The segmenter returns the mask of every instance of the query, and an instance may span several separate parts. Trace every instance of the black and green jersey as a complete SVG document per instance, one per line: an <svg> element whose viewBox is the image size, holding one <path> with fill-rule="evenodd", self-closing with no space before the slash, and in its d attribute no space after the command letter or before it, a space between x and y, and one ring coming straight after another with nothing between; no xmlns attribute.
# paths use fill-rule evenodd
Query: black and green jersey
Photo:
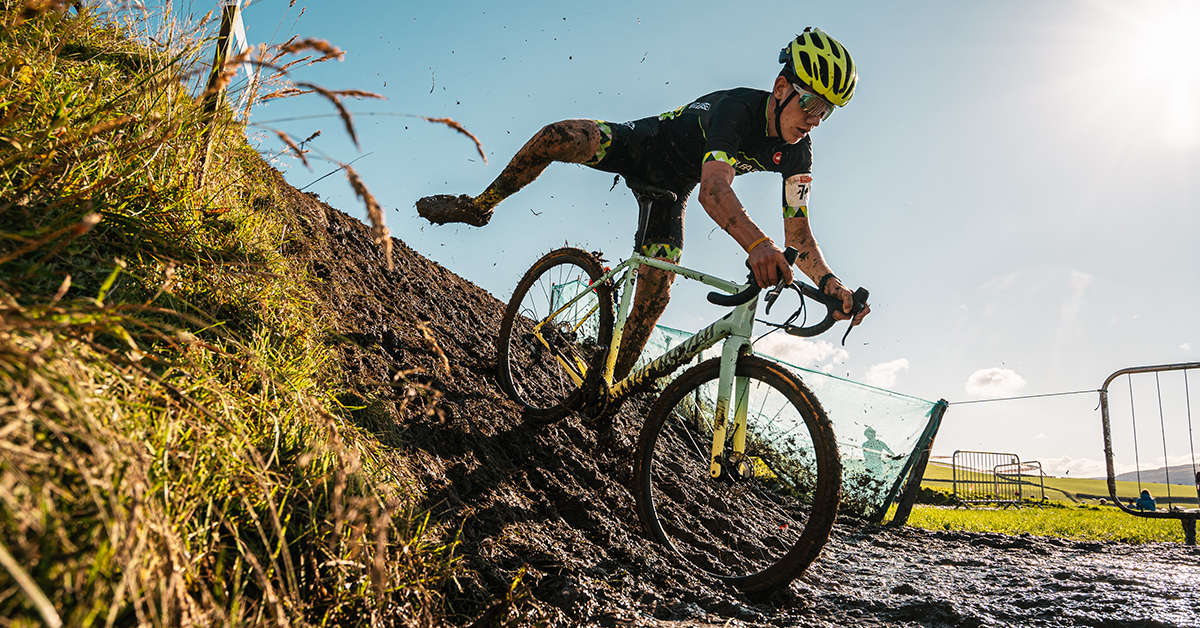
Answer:
<svg viewBox="0 0 1200 628"><path fill-rule="evenodd" d="M659 116L664 128L664 148L681 167L682 171L699 182L702 162L720 160L732 166L738 175L758 171L779 172L784 178L811 172L812 156L811 143L808 136L793 146L779 138L769 136L767 112L770 94L762 90L739 88L708 94L683 107Z"/></svg>
<svg viewBox="0 0 1200 628"><path fill-rule="evenodd" d="M604 138L601 151L587 164L605 171L630 174L645 181L686 195L700 181L702 164L711 160L720 160L732 166L738 175L759 171L779 172L784 180L783 208L786 216L807 215L808 190L811 184L812 148L808 135L795 145L769 135L768 118L769 92L748 88L736 88L711 93L677 109L654 117L620 123L599 122Z"/></svg>
<svg viewBox="0 0 1200 628"><path fill-rule="evenodd" d="M769 92L748 88L737 88L707 94L684 106L658 116L620 123L597 121L602 137L601 147L595 156L584 164L600 170L630 176L650 184L672 190L679 196L679 202L669 206L657 206L652 212L647 229L647 242L665 246L677 260L683 241L683 217L687 196L700 180L703 162L718 160L730 164L738 175L758 171L779 172L783 178L782 204L784 217L808 216L808 198L811 181L812 150L809 136L793 145L769 135L768 118Z"/></svg>

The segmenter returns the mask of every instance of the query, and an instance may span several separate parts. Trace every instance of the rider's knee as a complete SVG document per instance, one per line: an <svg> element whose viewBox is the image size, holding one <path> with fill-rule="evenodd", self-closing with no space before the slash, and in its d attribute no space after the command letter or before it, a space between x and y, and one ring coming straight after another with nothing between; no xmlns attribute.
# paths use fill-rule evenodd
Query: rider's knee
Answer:
<svg viewBox="0 0 1200 628"><path fill-rule="evenodd" d="M600 134L595 122L590 120L563 120L546 125L535 135L535 140L547 156L557 161L581 162L590 158L599 150Z"/></svg>

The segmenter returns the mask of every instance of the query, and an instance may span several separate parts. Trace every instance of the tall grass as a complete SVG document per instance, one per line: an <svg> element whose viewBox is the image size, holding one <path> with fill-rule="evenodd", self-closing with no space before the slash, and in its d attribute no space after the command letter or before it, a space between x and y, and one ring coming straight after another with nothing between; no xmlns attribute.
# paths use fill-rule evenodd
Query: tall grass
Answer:
<svg viewBox="0 0 1200 628"><path fill-rule="evenodd" d="M340 384L303 266L278 252L298 232L266 167L226 108L211 127L188 86L207 45L204 25L147 32L150 17L54 2L0 0L0 267L0 621L0 625L434 625L440 616L438 589L455 570L454 544L435 541L411 506L405 465L370 436L342 422L334 396ZM210 175L198 186L196 172L208 128L216 129Z"/></svg>

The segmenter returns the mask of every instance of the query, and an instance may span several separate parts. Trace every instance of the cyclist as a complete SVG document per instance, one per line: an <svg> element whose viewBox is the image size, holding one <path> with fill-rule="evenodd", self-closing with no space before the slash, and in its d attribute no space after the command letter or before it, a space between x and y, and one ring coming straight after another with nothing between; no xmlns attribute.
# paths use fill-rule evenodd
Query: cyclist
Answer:
<svg viewBox="0 0 1200 628"><path fill-rule="evenodd" d="M679 197L675 203L656 201L649 217L641 253L676 263L682 253L684 212L688 195L699 184L698 198L708 214L745 249L756 281L764 289L793 276L780 247L755 224L731 188L735 175L770 170L782 174L785 245L800 250L796 265L826 293L843 299L845 312L837 312L839 320L850 318L853 295L830 269L809 227L808 207L812 178L812 149L809 133L853 97L857 79L857 68L845 47L817 27L808 27L780 51L779 62L784 64L770 91L742 88L713 92L677 109L657 116L621 123L575 119L549 124L528 141L486 190L478 197L443 195L421 198L416 204L419 214L437 225L455 221L481 227L489 221L496 205L534 180L552 162L579 163L672 191ZM643 266L638 279L633 308L623 333L614 375L619 380L630 372L667 304L674 274ZM851 323L857 326L869 311L868 306Z"/></svg>

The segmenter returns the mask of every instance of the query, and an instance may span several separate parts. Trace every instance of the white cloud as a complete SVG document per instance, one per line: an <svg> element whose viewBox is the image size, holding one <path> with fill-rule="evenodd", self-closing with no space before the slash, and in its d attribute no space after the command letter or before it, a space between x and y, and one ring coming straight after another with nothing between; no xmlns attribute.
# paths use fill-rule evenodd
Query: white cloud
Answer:
<svg viewBox="0 0 1200 628"><path fill-rule="evenodd" d="M910 364L907 359L902 358L871 366L866 372L862 379L863 383L882 388L890 388L895 385L900 371L907 370Z"/></svg>
<svg viewBox="0 0 1200 628"><path fill-rule="evenodd" d="M1044 440L1050 438L1044 433L1039 433L1033 437L1035 441L1036 440Z"/></svg>
<svg viewBox="0 0 1200 628"><path fill-rule="evenodd" d="M1011 370L994 367L992 368L978 370L969 377L965 385L966 392L971 395L982 396L1012 395L1026 386L1026 381L1019 375Z"/></svg>
<svg viewBox="0 0 1200 628"><path fill-rule="evenodd" d="M798 367L810 368L820 365L829 365L847 360L850 356L844 349L832 343L824 341L813 341L781 333L774 333L757 342L754 347L756 352L774 357Z"/></svg>
<svg viewBox="0 0 1200 628"><path fill-rule="evenodd" d="M1180 347L1180 349L1186 352L1186 351L1190 351L1191 347L1190 343L1183 343Z"/></svg>

